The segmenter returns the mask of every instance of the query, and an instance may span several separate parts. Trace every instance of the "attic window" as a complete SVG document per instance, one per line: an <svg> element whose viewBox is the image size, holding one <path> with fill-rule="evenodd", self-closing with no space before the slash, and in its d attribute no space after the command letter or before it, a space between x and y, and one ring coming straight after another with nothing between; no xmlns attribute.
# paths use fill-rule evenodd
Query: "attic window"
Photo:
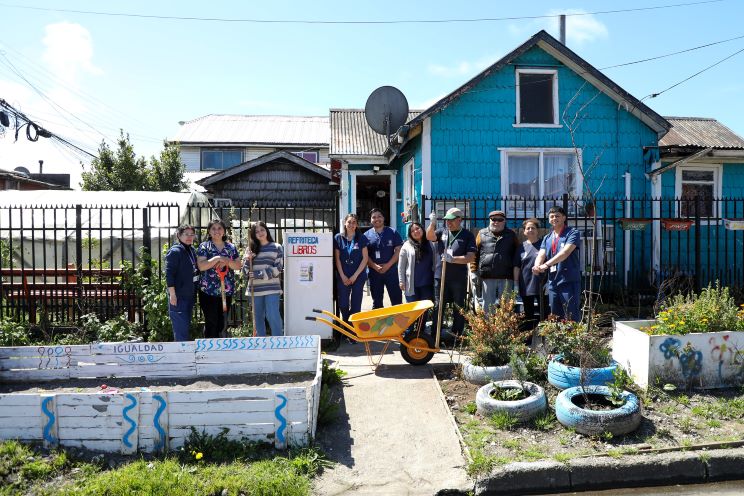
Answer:
<svg viewBox="0 0 744 496"><path fill-rule="evenodd" d="M558 117L558 79L556 70L536 69L516 69L516 126L532 127L559 126Z"/></svg>

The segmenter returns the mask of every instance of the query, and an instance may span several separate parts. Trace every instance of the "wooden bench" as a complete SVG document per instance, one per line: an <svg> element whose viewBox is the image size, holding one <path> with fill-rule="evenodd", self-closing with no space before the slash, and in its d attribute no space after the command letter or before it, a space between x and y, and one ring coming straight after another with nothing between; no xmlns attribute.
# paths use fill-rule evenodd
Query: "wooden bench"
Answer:
<svg viewBox="0 0 744 496"><path fill-rule="evenodd" d="M82 269L79 273L73 265L67 268L0 268L0 293L7 301L25 302L29 316L29 323L37 324L37 307L46 308L50 302L59 302L68 307L68 313L72 314L73 302L88 300L113 300L122 302L128 307L128 319L134 321L138 298L131 292L122 287L120 279L122 272L118 269L102 269L92 268Z"/></svg>

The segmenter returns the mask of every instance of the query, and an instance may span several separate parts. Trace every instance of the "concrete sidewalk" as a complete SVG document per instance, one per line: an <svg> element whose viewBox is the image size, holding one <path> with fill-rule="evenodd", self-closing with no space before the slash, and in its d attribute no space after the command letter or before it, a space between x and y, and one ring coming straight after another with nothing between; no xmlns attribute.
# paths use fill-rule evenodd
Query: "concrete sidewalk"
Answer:
<svg viewBox="0 0 744 496"><path fill-rule="evenodd" d="M401 359L397 344L391 345L376 373L369 364L362 344L344 344L336 351L326 356L334 365L347 372L342 391L340 415L333 423L320 429L316 440L336 465L322 474L316 481L314 487L315 495L373 494L378 495L433 495L440 491L450 489L464 491L472 490L474 486L465 473L466 462L462 453L457 431L429 365L413 367ZM450 357L443 352L434 357L433 363L449 363ZM382 345L373 344L379 358Z"/></svg>

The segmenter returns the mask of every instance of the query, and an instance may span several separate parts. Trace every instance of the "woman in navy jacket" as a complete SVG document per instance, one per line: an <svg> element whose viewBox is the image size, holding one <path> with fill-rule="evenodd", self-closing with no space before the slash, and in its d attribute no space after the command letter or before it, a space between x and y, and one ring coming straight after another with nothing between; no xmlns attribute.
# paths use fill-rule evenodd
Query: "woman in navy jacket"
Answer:
<svg viewBox="0 0 744 496"><path fill-rule="evenodd" d="M199 271L197 265L196 251L193 247L195 232L193 226L187 225L178 226L177 233L178 242L169 249L165 259L165 268L167 287L169 298L169 314L172 324L175 341L189 341L189 330L193 308L195 303L196 288L199 278Z"/></svg>

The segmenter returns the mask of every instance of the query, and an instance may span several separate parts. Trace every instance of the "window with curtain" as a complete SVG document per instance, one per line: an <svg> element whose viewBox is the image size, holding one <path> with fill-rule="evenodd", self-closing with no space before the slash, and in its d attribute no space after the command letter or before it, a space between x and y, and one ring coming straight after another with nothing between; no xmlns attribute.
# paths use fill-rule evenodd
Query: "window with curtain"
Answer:
<svg viewBox="0 0 744 496"><path fill-rule="evenodd" d="M694 168L686 168L682 166L677 170L678 189L680 200L680 217L695 217L696 200L699 199L700 211L700 217L712 217L716 216L716 211L714 199L717 194L718 188L718 168L702 168L698 167Z"/></svg>
<svg viewBox="0 0 744 496"><path fill-rule="evenodd" d="M502 181L502 194L509 199L505 208L518 215L534 215L541 214L543 209L542 198L559 198L566 193L572 196L578 196L581 188L577 155L572 151L549 151L545 150L525 151L511 151L505 150L502 156L502 177L507 179Z"/></svg>

